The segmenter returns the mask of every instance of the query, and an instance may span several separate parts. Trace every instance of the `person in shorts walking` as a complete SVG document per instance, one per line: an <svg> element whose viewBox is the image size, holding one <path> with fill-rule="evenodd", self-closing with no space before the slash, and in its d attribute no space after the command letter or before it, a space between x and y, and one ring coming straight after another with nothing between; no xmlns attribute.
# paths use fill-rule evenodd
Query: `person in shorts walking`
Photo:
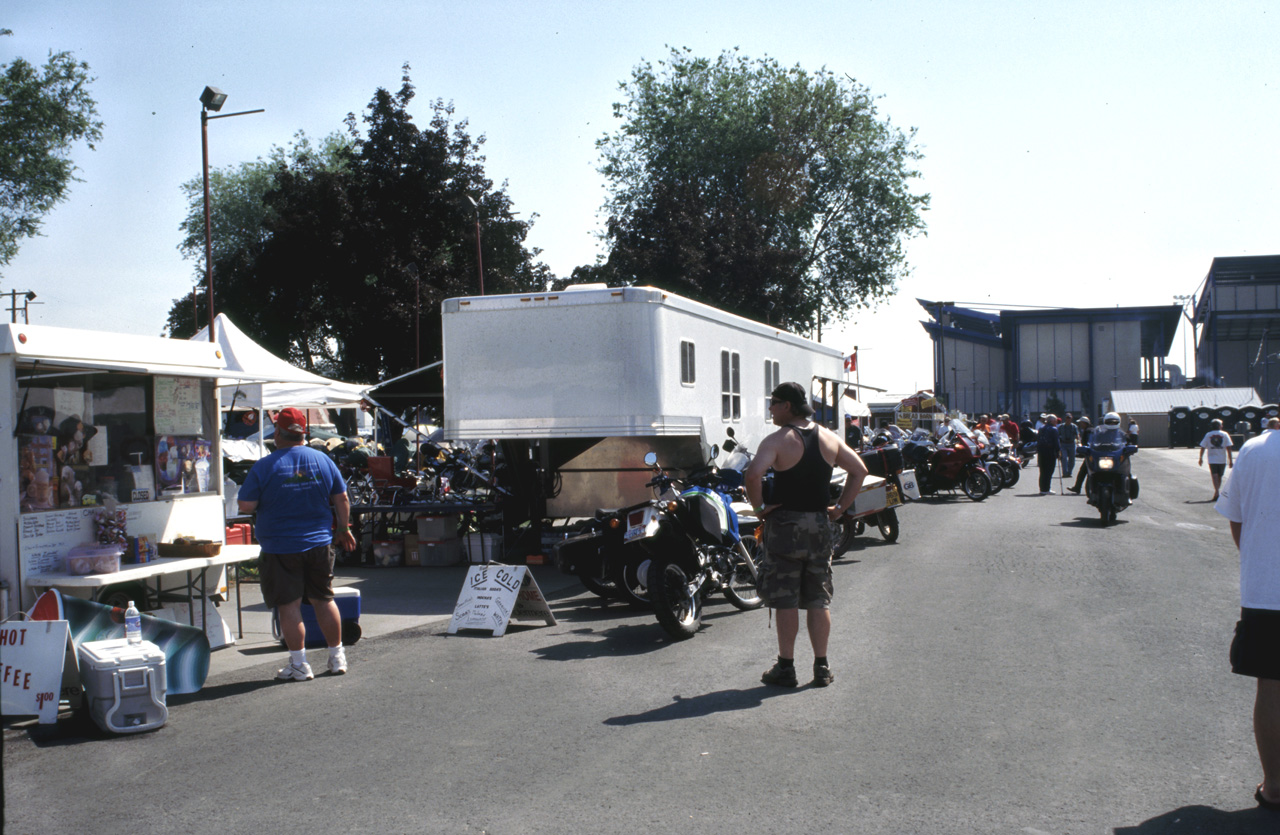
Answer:
<svg viewBox="0 0 1280 835"><path fill-rule="evenodd" d="M1207 433L1199 444L1200 450L1198 460L1198 466L1203 466L1207 449L1210 474L1214 489L1213 500L1218 500L1220 493L1221 481L1226 469L1232 466L1232 441L1230 435L1221 429L1223 425L1221 419L1215 419L1211 421L1212 430Z"/></svg>
<svg viewBox="0 0 1280 835"><path fill-rule="evenodd" d="M255 535L262 547L260 576L264 603L278 610L281 631L290 654L290 663L277 673L276 679L302 681L315 677L305 654L305 627L300 609L304 595L314 607L316 619L329 647L328 672L343 675L348 668L341 636L341 619L332 591L334 538L345 551L355 550L355 541L349 527L350 505L342 475L329 456L306 445L307 420L303 412L293 407L282 410L275 419L276 451L254 464L238 494L241 513L257 513Z"/></svg>
<svg viewBox="0 0 1280 835"><path fill-rule="evenodd" d="M759 588L766 605L777 611L778 662L762 676L763 683L786 687L798 686L793 654L799 630L799 609L806 609L806 624L814 655L814 686L828 686L834 679L827 656L831 622L833 536L831 526L852 505L868 472L861 459L837 434L809 420L814 413L803 386L790 381L773 389L770 402L771 420L779 429L764 439L745 474L747 495L764 525L764 556L760 569ZM847 471L846 483L836 504L830 502L830 479L835 465ZM766 506L762 496L763 477L771 468L774 472L772 500Z"/></svg>
<svg viewBox="0 0 1280 835"><path fill-rule="evenodd" d="M1223 487L1215 510L1229 520L1232 536L1239 550L1241 612L1229 654L1233 673L1257 679L1253 719L1255 740L1264 776L1254 795L1260 807L1280 812L1280 514L1277 510L1280 493L1280 432L1269 431L1243 444L1237 457L1232 476Z"/></svg>

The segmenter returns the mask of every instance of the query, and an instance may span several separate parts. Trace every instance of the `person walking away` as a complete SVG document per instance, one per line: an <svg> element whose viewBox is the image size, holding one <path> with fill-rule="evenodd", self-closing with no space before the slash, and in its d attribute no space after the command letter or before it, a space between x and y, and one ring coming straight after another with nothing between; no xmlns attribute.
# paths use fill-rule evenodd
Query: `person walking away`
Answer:
<svg viewBox="0 0 1280 835"><path fill-rule="evenodd" d="M303 412L291 406L280 411L275 420L276 451L254 464L238 494L241 513L257 513L255 533L261 545L260 581L265 604L278 610L281 631L290 655L289 664L277 672L276 679L302 681L314 678L305 650L305 628L300 608L304 596L313 604L318 624L329 648L328 671L332 674L346 674L348 667L341 638L341 616L333 597L334 538L344 550L354 551L356 544L349 527L350 505L342 475L329 456L306 445L307 420Z"/></svg>
<svg viewBox="0 0 1280 835"><path fill-rule="evenodd" d="M806 609L806 626L814 654L814 686L828 686L834 679L827 656L831 622L833 540L830 523L838 520L853 503L868 472L860 457L836 434L810 420L814 412L800 383L786 382L773 389L770 402L771 421L780 428L763 440L744 475L748 497L764 525L764 557L760 567L759 588L766 605L777 612L778 661L760 677L764 683L784 687L798 686L793 654L799 630L799 609ZM835 465L846 471L846 483L835 505L830 503L830 479ZM771 468L774 472L771 502L763 504L763 477Z"/></svg>
<svg viewBox="0 0 1280 835"><path fill-rule="evenodd" d="M1078 447L1086 447L1089 445L1092 432L1091 422L1087 416L1082 416L1077 422L1079 437ZM1077 474L1075 484L1067 489L1075 494L1079 495L1082 487L1088 475L1088 467L1083 462Z"/></svg>
<svg viewBox="0 0 1280 835"><path fill-rule="evenodd" d="M1254 795L1260 807L1280 812L1280 621L1280 515L1277 511L1277 498L1280 494L1280 432L1268 431L1242 445L1231 476L1224 485L1215 510L1229 520L1232 537L1239 550L1241 613L1229 653L1233 673L1257 679L1253 719L1255 740L1264 776Z"/></svg>
<svg viewBox="0 0 1280 835"><path fill-rule="evenodd" d="M1127 428L1128 438L1128 442L1135 445L1139 444L1139 424L1131 417Z"/></svg>
<svg viewBox="0 0 1280 835"><path fill-rule="evenodd" d="M1204 466L1207 449L1210 474L1214 490L1213 501L1219 498L1222 478L1226 469L1232 467L1232 438L1222 428L1224 423L1219 419L1213 419L1211 423L1211 429L1204 437L1199 445L1198 466Z"/></svg>
<svg viewBox="0 0 1280 835"><path fill-rule="evenodd" d="M1063 476L1068 479L1072 477L1075 461L1077 441L1079 437L1078 428L1071 414L1067 413L1059 430L1059 438L1061 449L1061 458L1063 466Z"/></svg>
<svg viewBox="0 0 1280 835"><path fill-rule="evenodd" d="M1059 434L1055 425L1056 415L1045 415L1041 426L1037 432L1037 461L1039 469L1039 486L1041 495L1051 493L1053 470L1057 467L1060 450Z"/></svg>

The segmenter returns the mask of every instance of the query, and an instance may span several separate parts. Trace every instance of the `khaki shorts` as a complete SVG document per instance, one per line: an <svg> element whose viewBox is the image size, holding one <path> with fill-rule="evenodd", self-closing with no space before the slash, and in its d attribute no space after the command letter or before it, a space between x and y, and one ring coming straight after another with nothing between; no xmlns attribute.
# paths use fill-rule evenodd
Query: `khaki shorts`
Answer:
<svg viewBox="0 0 1280 835"><path fill-rule="evenodd" d="M765 554L760 573L759 589L767 607L779 609L829 609L833 594L832 571L833 538L826 511L804 512L776 509L765 518L763 543Z"/></svg>
<svg viewBox="0 0 1280 835"><path fill-rule="evenodd" d="M289 554L274 554L262 553L260 561L260 580L263 599L266 605L273 608L288 604L303 598L313 602L333 599L332 585L334 558L332 543L299 553Z"/></svg>

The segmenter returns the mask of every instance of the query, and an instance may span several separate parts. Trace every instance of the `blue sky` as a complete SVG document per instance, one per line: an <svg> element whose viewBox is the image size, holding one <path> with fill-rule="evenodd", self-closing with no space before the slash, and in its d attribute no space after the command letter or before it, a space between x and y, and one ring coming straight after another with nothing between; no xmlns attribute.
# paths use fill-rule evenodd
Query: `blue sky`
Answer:
<svg viewBox="0 0 1280 835"><path fill-rule="evenodd" d="M431 99L450 99L474 135L486 135L487 174L508 187L518 212L538 216L529 241L558 276L595 259L603 185L594 140L617 127L610 108L635 64L682 45L709 57L726 49L849 74L878 96L881 115L916 133L924 157L918 189L932 194L928 234L907 247L911 271L892 302L823 329L823 341L848 350L858 344L863 382L900 391L931 385L930 350L915 297L998 305L1094 306L1164 304L1196 290L1213 257L1280 253L1280 6L1266 2L665 2L161 2L84 2L17 0L1 14L0 60L42 61L50 50L67 49L91 65L105 131L97 151L76 150L82 180L46 220L43 237L28 241L0 279L0 289L38 292L32 323L158 334L172 301L194 286L196 265L177 253L184 205L179 185L200 173L199 92L209 83L230 94L224 113L264 107L267 112L211 123L210 157L215 168L255 159L303 130L315 138L340 129L347 112L361 112L377 87L398 88L401 63L409 61L418 96L411 111L424 120ZM1181 335L1168 361L1183 362Z"/></svg>

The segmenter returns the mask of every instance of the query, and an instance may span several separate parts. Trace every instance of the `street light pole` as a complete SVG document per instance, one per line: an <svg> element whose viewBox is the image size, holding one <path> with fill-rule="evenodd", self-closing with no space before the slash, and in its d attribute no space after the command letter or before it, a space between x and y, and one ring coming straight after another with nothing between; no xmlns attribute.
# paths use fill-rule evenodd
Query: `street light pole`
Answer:
<svg viewBox="0 0 1280 835"><path fill-rule="evenodd" d="M210 343L216 341L215 330L215 312L213 288L212 251L208 140L208 122L213 119L264 112L264 108L214 116L210 116L209 111L220 111L227 98L226 94L218 88L207 86L200 96L202 107L201 115L202 157L206 270L206 289L208 300L209 327L208 334ZM194 326L194 296L193 298L193 328Z"/></svg>
<svg viewBox="0 0 1280 835"><path fill-rule="evenodd" d="M475 229L479 291L479 295L485 295L484 284L482 258L481 235L481 228L479 212L479 205L477 201L469 195L466 195L467 199L473 206L475 213Z"/></svg>

